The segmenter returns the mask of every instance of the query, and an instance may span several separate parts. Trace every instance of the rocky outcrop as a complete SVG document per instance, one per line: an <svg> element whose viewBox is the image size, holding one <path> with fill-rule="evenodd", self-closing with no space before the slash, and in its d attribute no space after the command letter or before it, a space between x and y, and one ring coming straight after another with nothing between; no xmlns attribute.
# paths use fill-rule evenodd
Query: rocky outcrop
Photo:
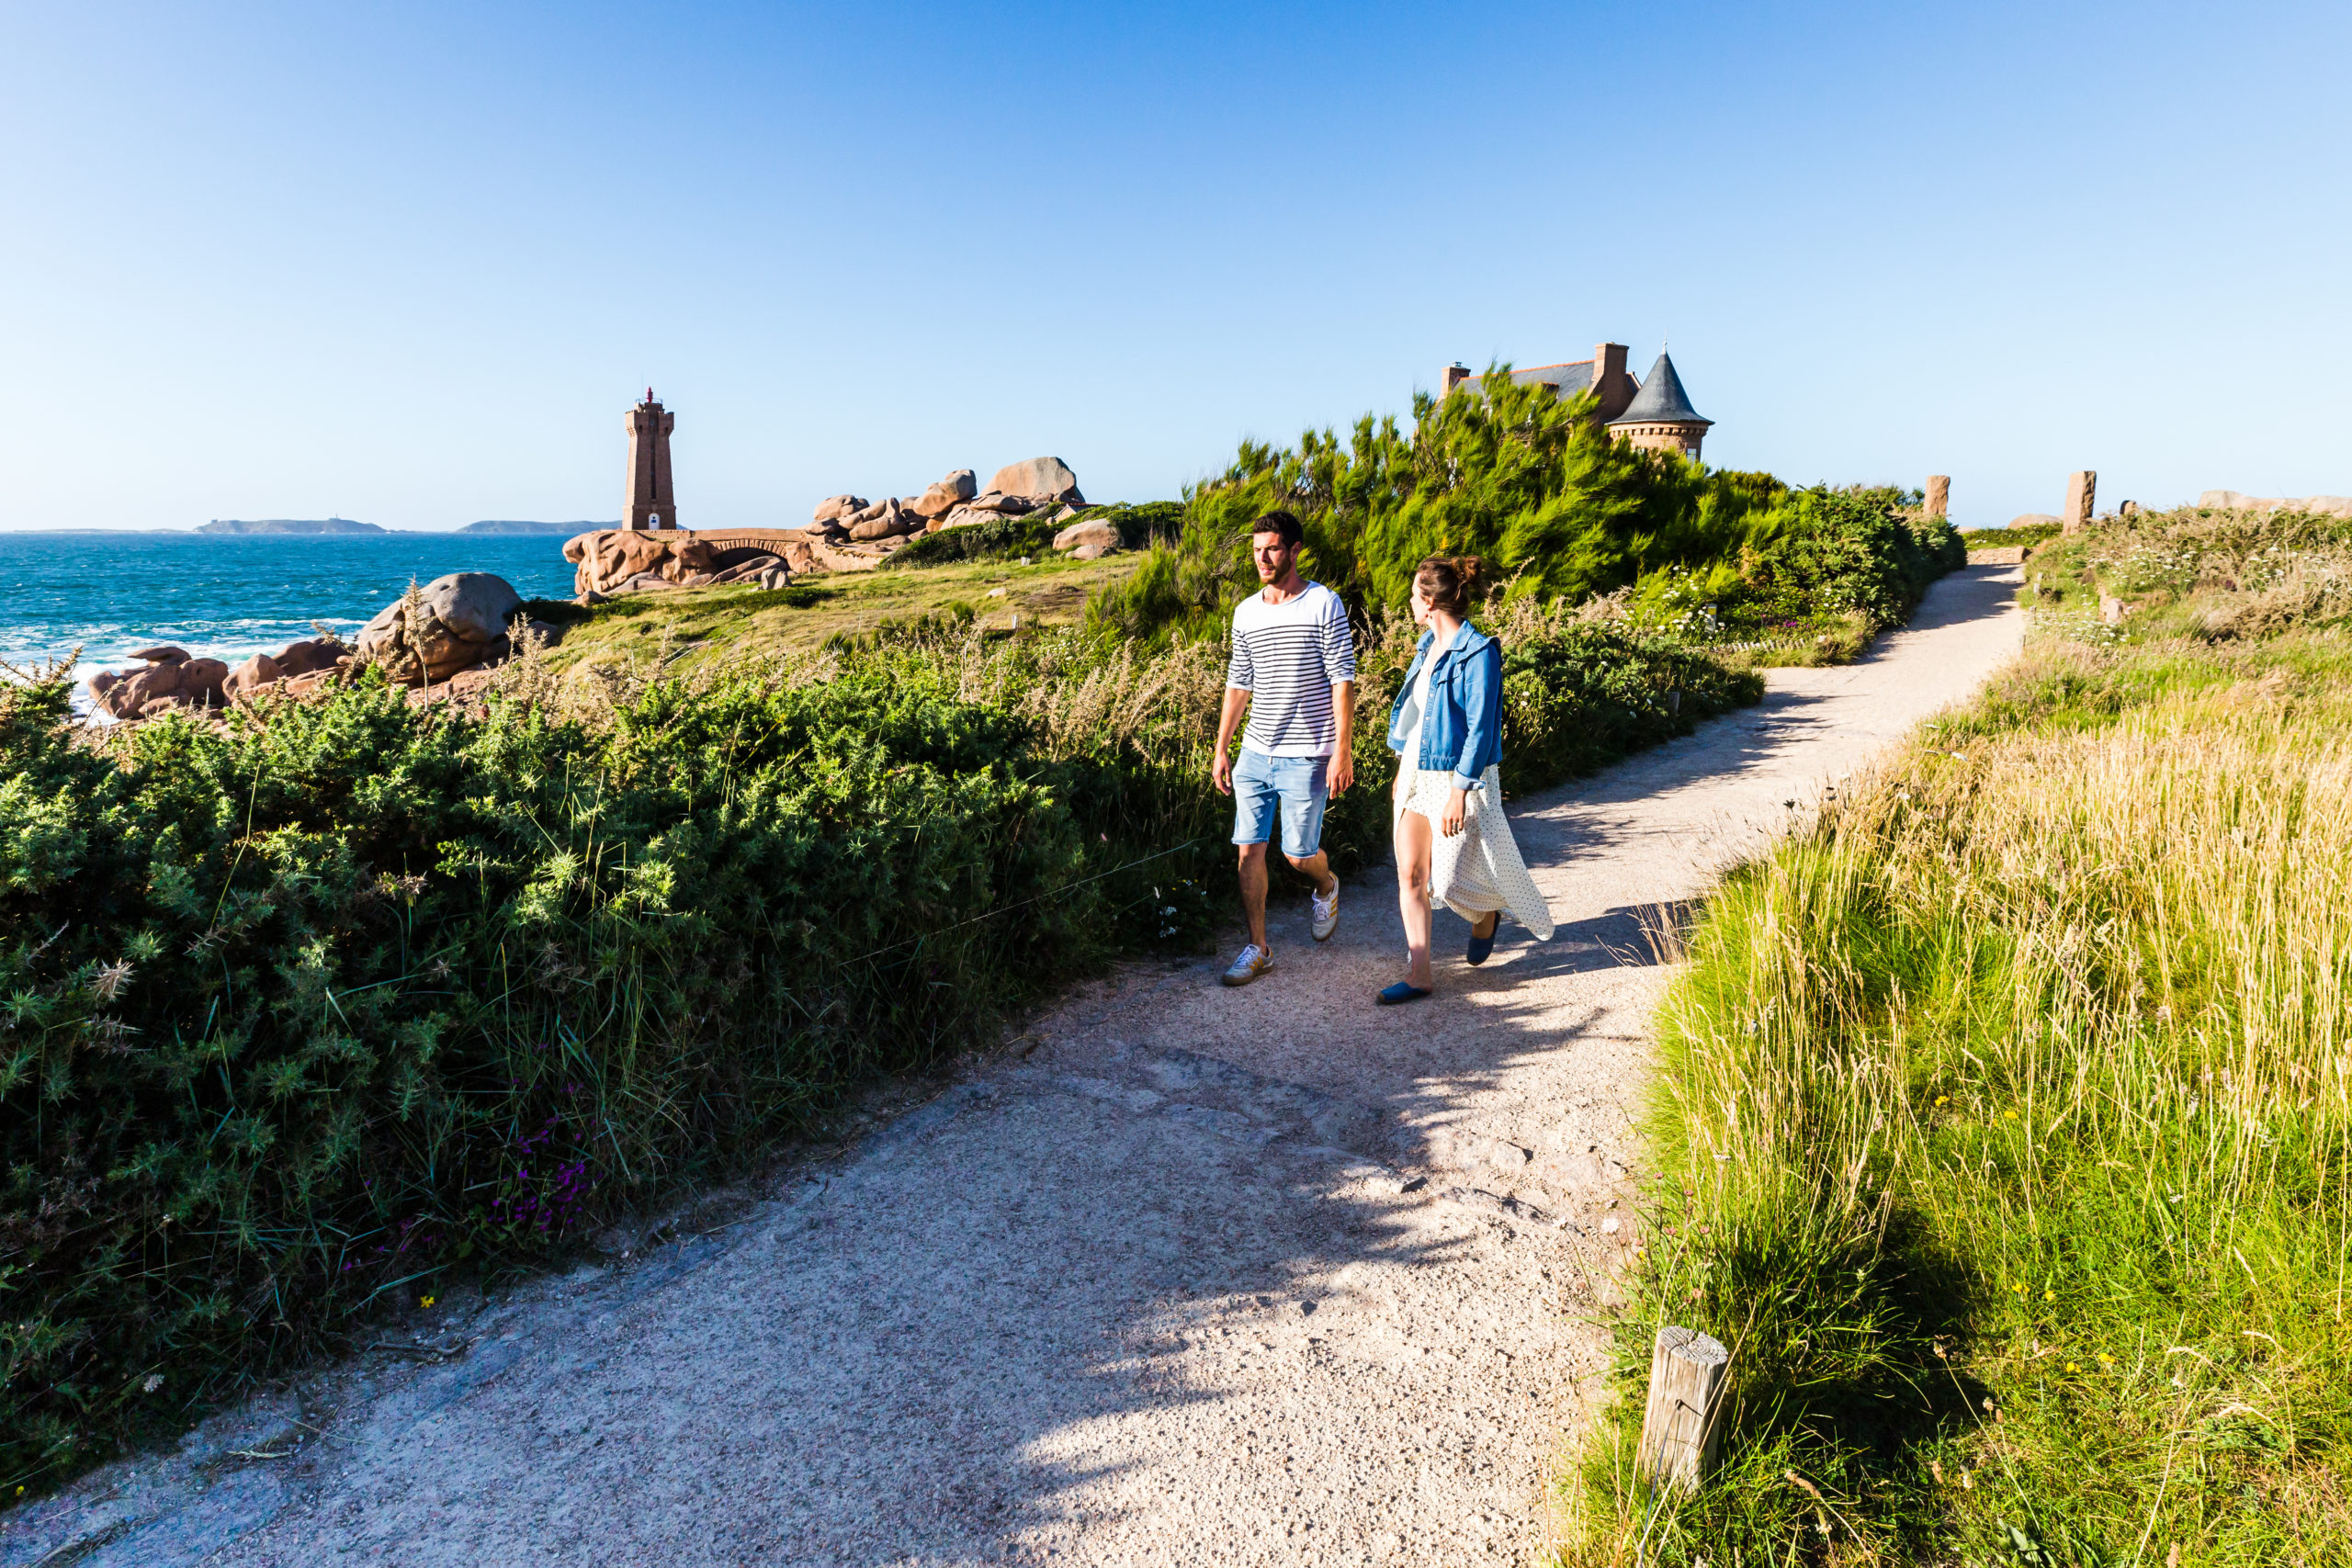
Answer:
<svg viewBox="0 0 2352 1568"><path fill-rule="evenodd" d="M252 701L264 691L288 688L300 682L306 692L326 682L349 658L352 650L325 637L293 642L276 654L257 653L231 667L220 660L192 658L177 646L141 649L134 657L147 661L141 670L100 672L87 682L99 708L116 719L136 719L175 710L209 711Z"/></svg>
<svg viewBox="0 0 2352 1568"><path fill-rule="evenodd" d="M2352 517L2352 497L2320 495L2300 498L2265 498L2249 496L2230 490L2209 490L2200 495L2198 504L2199 508L2302 513Z"/></svg>
<svg viewBox="0 0 2352 1568"><path fill-rule="evenodd" d="M350 652L339 643L325 638L304 639L288 645L277 654L256 653L230 671L223 683L224 692L231 703L248 703L266 690L296 677L333 671Z"/></svg>
<svg viewBox="0 0 2352 1568"><path fill-rule="evenodd" d="M783 587L794 573L816 570L820 565L797 529L761 533L750 541L736 536L740 531L719 530L702 535L682 531L615 530L586 534L565 543L564 557L575 564L575 592L582 596L667 589L754 583L765 587ZM836 497L835 502L854 502L856 497Z"/></svg>
<svg viewBox="0 0 2352 1568"><path fill-rule="evenodd" d="M507 628L523 604L517 592L502 578L488 573L460 572L435 579L421 590L395 600L362 628L355 643L359 656L384 668L396 680L411 684L446 681L449 676L505 656L511 649Z"/></svg>
<svg viewBox="0 0 2352 1568"><path fill-rule="evenodd" d="M193 657L176 646L143 649L133 656L143 661L141 667L117 671L102 670L86 683L98 706L113 718L134 719L179 709L217 709L226 705L227 697L222 688L230 669L221 660Z"/></svg>
<svg viewBox="0 0 2352 1568"><path fill-rule="evenodd" d="M1001 517L1026 515L1046 507L1074 508L1085 505L1073 471L1057 457L1036 457L999 469L984 491L978 486L974 469L955 469L916 495L869 502L849 494L830 497L817 506L809 535L838 548L861 545L881 545L917 533L993 521Z"/></svg>
<svg viewBox="0 0 2352 1568"><path fill-rule="evenodd" d="M1051 544L1057 551L1076 551L1080 559L1093 559L1120 547L1121 538L1118 529L1109 522L1097 519L1074 523L1057 532Z"/></svg>

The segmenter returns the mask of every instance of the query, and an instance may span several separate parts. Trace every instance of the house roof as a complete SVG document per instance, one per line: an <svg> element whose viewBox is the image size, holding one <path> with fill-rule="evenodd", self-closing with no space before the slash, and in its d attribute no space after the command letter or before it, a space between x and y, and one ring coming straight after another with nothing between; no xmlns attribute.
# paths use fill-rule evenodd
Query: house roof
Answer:
<svg viewBox="0 0 2352 1568"><path fill-rule="evenodd" d="M1593 364L1590 360L1513 369L1510 378L1514 384L1549 384L1555 387L1559 397L1566 399L1586 390L1592 381ZM1485 377L1473 375L1463 384L1476 389L1483 381Z"/></svg>
<svg viewBox="0 0 2352 1568"><path fill-rule="evenodd" d="M1624 412L1608 423L1612 426L1628 423L1675 423L1712 425L1713 422L1699 415L1691 406L1668 355L1662 352L1634 397Z"/></svg>

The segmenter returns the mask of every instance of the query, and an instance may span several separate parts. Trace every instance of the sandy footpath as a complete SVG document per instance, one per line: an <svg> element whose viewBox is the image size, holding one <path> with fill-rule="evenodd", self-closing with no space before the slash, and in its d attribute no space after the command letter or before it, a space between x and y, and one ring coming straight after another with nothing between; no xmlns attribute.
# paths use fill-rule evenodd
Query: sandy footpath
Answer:
<svg viewBox="0 0 2352 1568"><path fill-rule="evenodd" d="M1223 990L1218 959L1133 967L1075 994L1033 1027L1029 1054L993 1061L723 1227L446 1314L401 1352L379 1351L203 1427L177 1452L114 1464L0 1525L0 1565L403 1564L1523 1563L1543 1545L1543 1477L1593 1392L1603 1333L1592 1323L1635 1235L1634 1111L1645 1062L1644 1022L1665 978L1643 931L1660 908L1682 904L1920 719L1963 697L2018 646L2015 568L1973 567L1938 584L1914 625L1850 668L1774 672L1766 702L1596 777L1513 803L1523 852L1561 927L1541 948L1509 926L1487 967L1462 965L1463 923L1440 915L1438 996L1408 1009L1374 1009L1373 992L1402 972L1392 876L1381 868L1347 888L1336 940L1308 941L1303 903L1276 912L1276 970L1251 988Z"/></svg>

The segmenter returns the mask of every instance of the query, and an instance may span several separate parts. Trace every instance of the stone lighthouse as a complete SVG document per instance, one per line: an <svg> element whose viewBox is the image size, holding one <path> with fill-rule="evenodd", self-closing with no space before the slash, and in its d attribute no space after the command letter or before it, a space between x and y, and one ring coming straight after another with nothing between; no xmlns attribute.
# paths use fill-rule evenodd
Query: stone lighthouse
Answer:
<svg viewBox="0 0 2352 1568"><path fill-rule="evenodd" d="M629 445L623 528L632 530L676 528L669 437L674 425L674 415L664 411L649 386L644 398L627 416Z"/></svg>

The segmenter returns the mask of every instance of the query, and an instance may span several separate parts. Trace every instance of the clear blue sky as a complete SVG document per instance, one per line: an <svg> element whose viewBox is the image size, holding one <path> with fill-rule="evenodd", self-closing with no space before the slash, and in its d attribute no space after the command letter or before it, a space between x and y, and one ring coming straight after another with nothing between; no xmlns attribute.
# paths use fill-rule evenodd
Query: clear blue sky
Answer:
<svg viewBox="0 0 2352 1568"><path fill-rule="evenodd" d="M911 493L947 469L1059 454L1095 499L1152 499L1225 464L1237 442L1407 407L1447 361L1578 359L1611 338L1645 370L1667 335L1719 463L1810 482L1953 477L1954 513L1972 525L2057 507L2069 468L2097 468L2102 502L2188 500L2208 486L2266 493L2352 492L2352 7L2338 5L1185 5L953 7L554 5L56 6L8 0L0 261L0 526L186 526L213 516L352 516L399 527L618 515L625 408L650 380L673 411L680 518L691 527L798 521L828 492Z"/></svg>

